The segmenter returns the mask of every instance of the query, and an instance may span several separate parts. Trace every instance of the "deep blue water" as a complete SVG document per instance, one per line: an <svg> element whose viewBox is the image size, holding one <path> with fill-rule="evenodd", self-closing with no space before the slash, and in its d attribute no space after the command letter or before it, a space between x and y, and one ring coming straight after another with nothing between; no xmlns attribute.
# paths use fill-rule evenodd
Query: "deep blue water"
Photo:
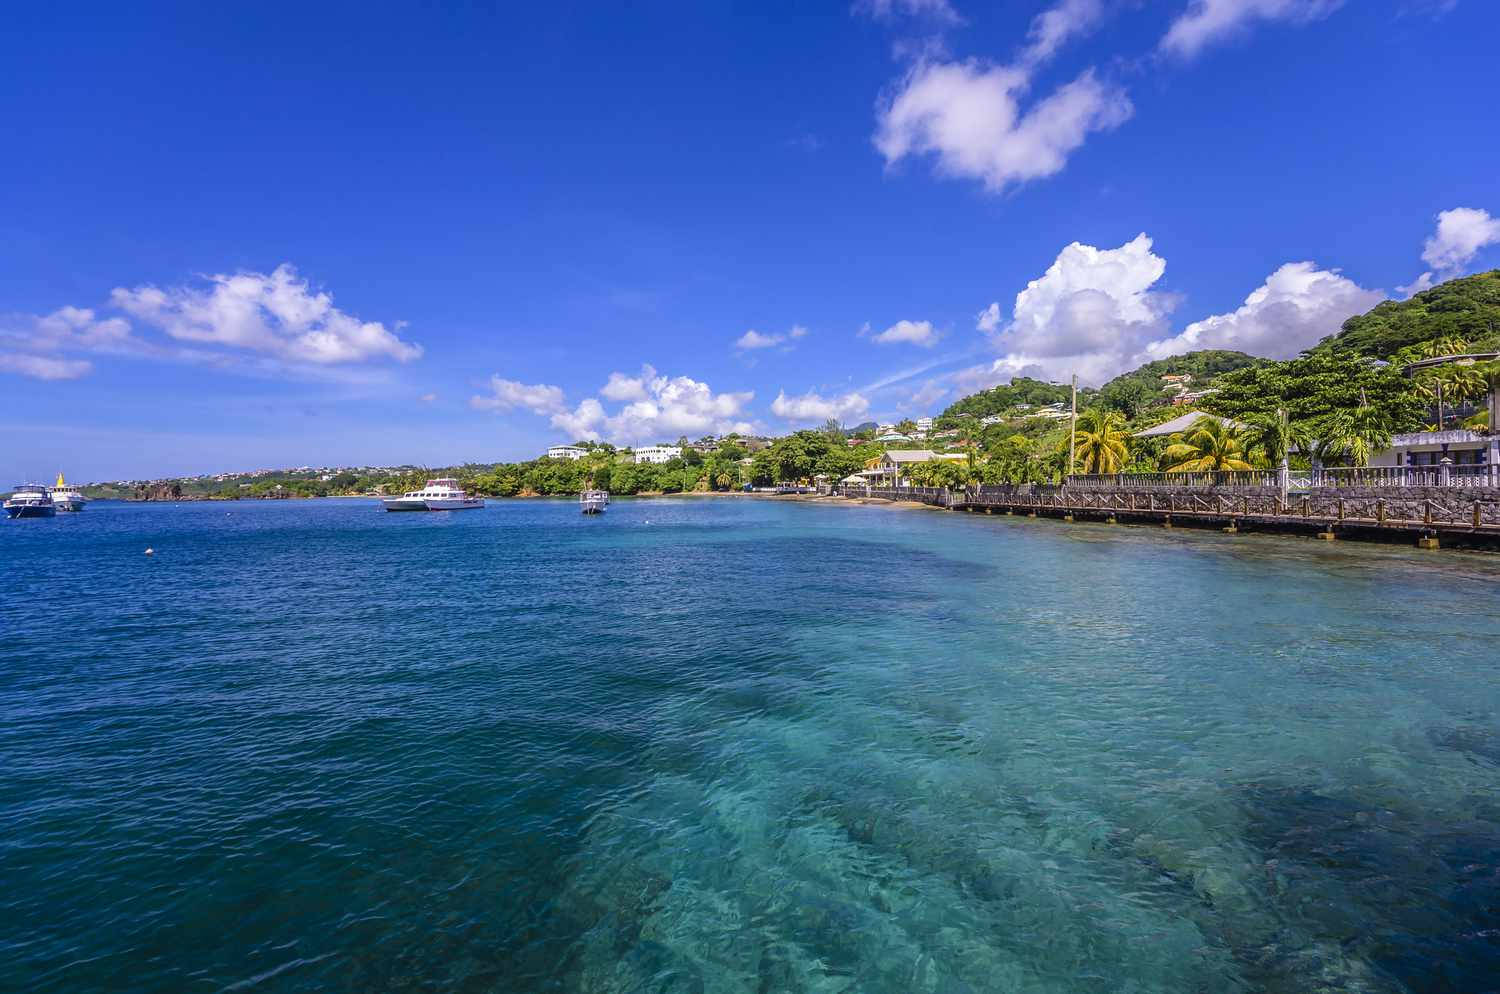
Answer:
<svg viewBox="0 0 1500 994"><path fill-rule="evenodd" d="M386 515L368 501L90 506L82 515L0 524L0 943L0 989L35 991L979 992L1500 991L1500 558L1283 539L737 499L620 501L596 520L563 501L504 502L456 515Z"/></svg>

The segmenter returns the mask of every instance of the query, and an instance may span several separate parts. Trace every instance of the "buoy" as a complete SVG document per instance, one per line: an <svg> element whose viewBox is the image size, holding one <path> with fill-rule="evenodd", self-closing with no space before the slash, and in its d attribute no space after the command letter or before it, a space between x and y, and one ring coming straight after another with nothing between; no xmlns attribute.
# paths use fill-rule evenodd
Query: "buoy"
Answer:
<svg viewBox="0 0 1500 994"><path fill-rule="evenodd" d="M150 556L154 554L154 549L150 547L145 550L145 555Z"/></svg>

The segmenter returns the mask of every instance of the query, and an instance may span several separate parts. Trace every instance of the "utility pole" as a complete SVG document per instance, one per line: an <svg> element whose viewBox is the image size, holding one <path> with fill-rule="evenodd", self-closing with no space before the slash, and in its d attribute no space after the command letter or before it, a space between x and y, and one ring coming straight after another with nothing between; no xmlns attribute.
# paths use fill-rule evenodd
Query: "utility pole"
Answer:
<svg viewBox="0 0 1500 994"><path fill-rule="evenodd" d="M1075 372L1071 379L1071 406L1068 473L1069 477L1074 473L1076 444L1077 398L1076 384L1077 380Z"/></svg>

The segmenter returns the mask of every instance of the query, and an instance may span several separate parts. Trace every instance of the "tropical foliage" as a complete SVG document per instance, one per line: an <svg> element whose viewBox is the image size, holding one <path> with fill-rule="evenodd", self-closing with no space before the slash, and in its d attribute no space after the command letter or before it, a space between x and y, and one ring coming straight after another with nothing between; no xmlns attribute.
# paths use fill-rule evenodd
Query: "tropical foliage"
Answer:
<svg viewBox="0 0 1500 994"><path fill-rule="evenodd" d="M1201 417L1189 429L1177 435L1164 452L1168 472L1211 472L1246 470L1255 468L1250 461L1248 440L1239 429L1230 424L1208 417Z"/></svg>
<svg viewBox="0 0 1500 994"><path fill-rule="evenodd" d="M1319 349L1366 357L1389 358L1406 347L1436 339L1461 339L1482 350L1493 351L1500 343L1500 269L1448 281L1403 301L1385 301L1365 314L1346 319L1339 334L1320 344Z"/></svg>
<svg viewBox="0 0 1500 994"><path fill-rule="evenodd" d="M1129 461L1129 437L1125 418L1118 411L1097 407L1085 412L1079 417L1075 433L1076 459L1076 472L1092 474L1112 474L1120 472Z"/></svg>

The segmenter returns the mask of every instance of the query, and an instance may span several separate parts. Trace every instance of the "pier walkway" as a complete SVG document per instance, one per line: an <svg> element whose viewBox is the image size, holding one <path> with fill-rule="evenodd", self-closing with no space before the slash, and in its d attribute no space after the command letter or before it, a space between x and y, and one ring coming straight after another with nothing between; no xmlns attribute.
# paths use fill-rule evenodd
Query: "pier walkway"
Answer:
<svg viewBox="0 0 1500 994"><path fill-rule="evenodd" d="M1258 530L1315 534L1322 538L1413 538L1429 548L1442 544L1500 546L1500 488L1466 485L1435 486L1317 487L1282 495L1279 488L1265 485L1211 486L1116 485L1103 487L1074 477L1066 485L977 486L955 491L944 488L845 488L842 496L916 502L968 513L1004 514L1117 523L1129 522L1221 528L1227 532Z"/></svg>

